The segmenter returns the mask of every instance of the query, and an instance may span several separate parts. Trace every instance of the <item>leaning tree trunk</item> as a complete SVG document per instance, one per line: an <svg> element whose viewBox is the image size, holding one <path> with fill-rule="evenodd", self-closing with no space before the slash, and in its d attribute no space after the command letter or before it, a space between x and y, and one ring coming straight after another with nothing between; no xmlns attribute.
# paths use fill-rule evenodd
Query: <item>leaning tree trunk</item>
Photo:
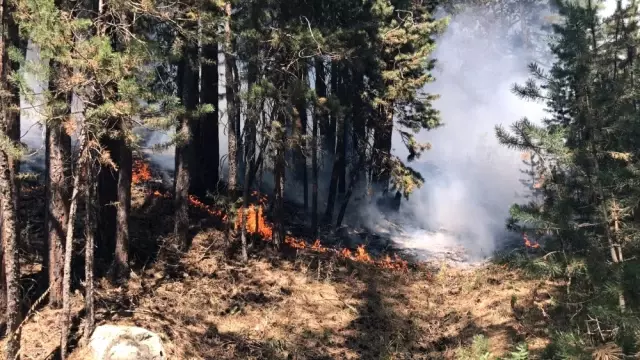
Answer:
<svg viewBox="0 0 640 360"><path fill-rule="evenodd" d="M85 129L83 129L79 138L79 143L81 144L81 148L75 168L73 180L73 186L65 244L63 284L63 310L61 316L61 333L60 352L62 360L66 360L67 356L68 340L70 332L71 318L70 314L71 306L70 302L71 298L71 270L73 250L73 241L75 217L77 212L78 198L79 191L81 184L81 179L88 156L87 134Z"/></svg>
<svg viewBox="0 0 640 360"><path fill-rule="evenodd" d="M118 192L117 197L118 201L116 217L116 237L115 250L114 275L116 279L126 278L129 273L129 223L131 203L132 160L132 151L127 145L125 139L120 139L119 167L118 176Z"/></svg>
<svg viewBox="0 0 640 360"><path fill-rule="evenodd" d="M63 111L57 114L55 118L48 121L46 129L45 148L46 175L45 179L46 199L45 227L47 235L48 252L47 263L47 270L50 288L49 297L49 303L55 308L62 306L62 284L64 260L64 248L63 241L66 235L66 228L69 216L70 178L70 169L71 139L64 129L63 124L69 113L69 107L65 106ZM55 100L70 105L71 97L67 94L59 94ZM57 74L67 73L67 69L56 63L52 64ZM57 87L55 83L60 75L56 75L51 81L50 89L55 93Z"/></svg>

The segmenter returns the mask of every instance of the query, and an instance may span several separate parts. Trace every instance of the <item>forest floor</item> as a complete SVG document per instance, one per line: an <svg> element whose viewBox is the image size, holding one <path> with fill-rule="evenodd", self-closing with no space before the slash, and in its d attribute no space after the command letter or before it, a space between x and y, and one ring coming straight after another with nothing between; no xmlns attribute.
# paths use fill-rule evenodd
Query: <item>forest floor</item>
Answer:
<svg viewBox="0 0 640 360"><path fill-rule="evenodd" d="M126 284L114 285L105 280L99 281L96 292L97 324L137 325L159 333L170 359L455 359L456 349L470 344L475 335L483 334L487 337L493 354L503 354L519 343L526 342L533 355L548 343L551 302L562 290L559 284L527 278L517 271L493 264L467 269L458 269L445 264L411 264L406 271L385 269L370 263L354 261L329 252L324 253L295 249L275 253L265 241L254 244L248 265L241 264L229 254L225 233L209 222L203 214L194 214L193 237L189 251L178 256L158 256L153 259L134 259L130 280ZM30 310L22 328L22 359L47 359L53 356L59 343L60 330L57 324L60 311L37 303L42 286L32 284L41 265L27 258L23 264L24 286ZM161 196L151 197L134 192L132 224L132 247L142 243L144 239L157 239L171 232L171 200ZM75 325L80 326L82 315L82 290L80 284L73 297ZM34 241L26 241L25 256L29 254ZM77 349L74 358L83 359L82 349ZM39 201L26 190L27 201ZM80 242L76 250L79 257L84 251ZM161 246L160 253L170 250Z"/></svg>

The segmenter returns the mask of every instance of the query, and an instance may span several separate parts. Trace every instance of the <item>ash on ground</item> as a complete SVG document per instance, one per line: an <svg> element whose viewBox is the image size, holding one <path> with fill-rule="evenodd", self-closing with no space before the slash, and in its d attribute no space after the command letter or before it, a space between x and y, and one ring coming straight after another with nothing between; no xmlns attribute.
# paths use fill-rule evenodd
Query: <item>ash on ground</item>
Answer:
<svg viewBox="0 0 640 360"><path fill-rule="evenodd" d="M341 234L343 238L348 238L352 246L363 242L372 253L381 252L394 252L414 261L432 263L446 263L451 266L465 268L479 266L487 263L497 251L513 247L517 242L515 234L510 234L505 231L496 233L496 244L503 244L485 248L479 245L475 234L455 232L442 228L435 230L420 228L398 218L384 216L376 220L375 224L366 226L360 226L356 228L343 228Z"/></svg>

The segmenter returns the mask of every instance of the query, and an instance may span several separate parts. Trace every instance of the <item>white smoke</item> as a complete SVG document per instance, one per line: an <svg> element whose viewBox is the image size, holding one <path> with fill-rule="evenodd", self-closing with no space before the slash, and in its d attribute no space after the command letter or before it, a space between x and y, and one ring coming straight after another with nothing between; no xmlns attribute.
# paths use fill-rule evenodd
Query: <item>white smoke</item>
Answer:
<svg viewBox="0 0 640 360"><path fill-rule="evenodd" d="M425 177L425 184L401 205L399 220L405 231L393 236L398 245L415 250L427 257L462 247L472 260L489 256L506 240L505 223L510 205L523 201L526 190L521 181L526 178L520 154L499 144L494 133L495 126L501 124L506 127L525 116L536 122L544 117L544 105L520 99L510 91L514 83L523 83L528 77L527 67L534 54L525 47L514 46L512 40L504 36L504 29L486 25L485 12L471 8L452 17L449 28L437 41L436 57L438 64L434 74L437 80L426 88L429 92L441 95L434 105L441 113L444 126L418 135L418 141L431 143L433 147L410 165ZM394 139L394 153L403 159L408 154L396 133ZM483 31L474 32L478 23L484 23ZM369 218L379 222L379 216Z"/></svg>

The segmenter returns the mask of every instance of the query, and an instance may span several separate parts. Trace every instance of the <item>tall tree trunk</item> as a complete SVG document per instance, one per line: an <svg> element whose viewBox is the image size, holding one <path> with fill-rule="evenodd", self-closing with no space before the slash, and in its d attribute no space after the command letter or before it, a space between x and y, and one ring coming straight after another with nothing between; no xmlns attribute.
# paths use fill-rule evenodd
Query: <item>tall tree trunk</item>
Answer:
<svg viewBox="0 0 640 360"><path fill-rule="evenodd" d="M277 131L279 132L276 144L275 164L274 171L275 185L274 192L275 196L274 211L274 220L273 243L278 248L283 244L285 239L284 224L284 198L285 176L285 143L286 139L285 135L286 131L286 123L284 116L280 115L280 127Z"/></svg>
<svg viewBox="0 0 640 360"><path fill-rule="evenodd" d="M193 136L193 144L194 148L193 155L194 162L192 168L191 174L190 192L196 196L203 198L209 192L213 193L216 189L219 178L218 170L219 166L218 100L218 77L217 60L218 48L216 43L204 44L202 47L200 104L209 104L213 105L213 112L205 113L201 119L194 125Z"/></svg>
<svg viewBox="0 0 640 360"><path fill-rule="evenodd" d="M96 245L97 257L105 265L96 267L96 272L100 275L104 275L104 273L114 261L116 230L117 211L116 206L118 199L118 174L117 170L106 164L102 164L98 176L98 194L99 212L97 228L97 241ZM105 137L99 141L105 149L110 153L111 160L116 164L118 160L120 147L118 145L118 140Z"/></svg>
<svg viewBox="0 0 640 360"><path fill-rule="evenodd" d="M243 201L241 219L241 235L242 259L245 264L248 260L248 244L246 224L248 220L247 215L247 211L249 204L249 195L251 184L250 180L253 167L256 166L256 158L255 154L256 146L256 127L260 116L261 104L260 100L254 98L249 100L247 107L248 113L245 122L245 135L247 140L245 142L245 151L243 185ZM253 60L248 63L248 87L250 92L257 82L258 76L258 67Z"/></svg>
<svg viewBox="0 0 640 360"><path fill-rule="evenodd" d="M341 176L341 172L343 165L343 160L341 156L342 152L343 138L342 134L343 122L339 119L337 114L332 114L330 118L329 130L327 136L328 147L329 153L333 161L328 197L323 220L324 224L331 224L333 217L333 213L335 205L335 201ZM331 90L332 96L339 96L340 81L339 76L339 65L336 61L331 63ZM338 134L336 147L336 131Z"/></svg>
<svg viewBox="0 0 640 360"><path fill-rule="evenodd" d="M237 62L233 56L233 61L231 62L233 79L233 97L235 108L233 113L234 117L234 121L233 121L236 131L235 131L237 143L236 144L236 160L238 177L240 177L240 181L244 181L245 169L245 149L243 145L243 137L241 116L242 112L242 103L239 95L240 93L240 85L241 81L238 68ZM236 42L234 38L231 49L236 49Z"/></svg>
<svg viewBox="0 0 640 360"><path fill-rule="evenodd" d="M308 120L307 105L306 97L302 96L297 100L296 109L298 116L299 124L296 124L298 131L297 135L299 138L299 147L297 151L297 168L299 169L303 186L303 205L305 214L308 214L309 208L308 199L309 193L308 184L309 186L308 176L307 158L305 154L307 146L305 138L307 133ZM306 64L303 64L300 68L301 75L300 76L302 82L301 91L304 95L308 86L308 68Z"/></svg>
<svg viewBox="0 0 640 360"><path fill-rule="evenodd" d="M322 58L316 58L315 63L315 88L318 98L318 102L313 120L312 151L312 175L313 179L312 192L312 231L315 238L318 233L318 192L319 182L318 173L319 169L318 158L318 148L320 145L318 141L319 136L325 136L328 132L329 125L327 113L324 104L327 99L327 93L325 67Z"/></svg>
<svg viewBox="0 0 640 360"><path fill-rule="evenodd" d="M95 164L91 161L87 161L85 168L86 180L85 199L85 306L84 339L86 346L95 327L94 288L94 254L96 226L96 210L94 204L94 197L96 193L95 174Z"/></svg>
<svg viewBox="0 0 640 360"><path fill-rule="evenodd" d="M338 134L339 138L337 148L338 157L341 159L339 173L338 194L345 194L346 186L347 151L349 135L349 118L351 114L349 111L346 111L351 104L347 103L352 99L348 91L354 88L350 82L348 76L349 69L342 65L339 70L338 96L341 101L341 105L344 110L341 119L341 123L339 127Z"/></svg>
<svg viewBox="0 0 640 360"><path fill-rule="evenodd" d="M2 233L0 237L3 243L6 292L6 324L5 355L7 359L19 359L20 338L19 325L21 320L19 276L20 278L18 248L20 232L18 217L19 200L16 180L17 160L4 148L0 153L0 198L5 200L1 202L0 215L2 219ZM0 34L0 91L9 93L0 99L0 136L13 140L18 120L15 110L19 107L19 99L14 89L9 88L7 77L8 73L14 65L8 60L5 35L9 35L8 41L12 41L11 35L17 33L15 24L6 0L0 0L0 29L4 30Z"/></svg>
<svg viewBox="0 0 640 360"><path fill-rule="evenodd" d="M60 347L62 360L66 360L67 356L68 340L70 332L71 318L70 314L71 306L71 270L73 251L74 224L77 210L79 189L81 185L81 179L88 153L86 137L86 130L83 129L79 141L81 148L75 168L73 179L73 187L65 243L63 283L63 308L61 316L61 338Z"/></svg>
<svg viewBox="0 0 640 360"><path fill-rule="evenodd" d="M315 70L315 88L316 94L320 103L319 108L323 110L318 113L319 119L318 118L319 136L324 138L323 148L324 146L328 150L327 142L329 130L329 117L326 111L324 111L326 100L327 102L327 93L326 76L324 60L320 57L317 57L314 64Z"/></svg>
<svg viewBox="0 0 640 360"><path fill-rule="evenodd" d="M236 124L236 113L237 109L236 98L234 91L234 78L233 73L234 61L232 43L231 23L232 7L231 2L225 3L225 13L226 17L225 26L225 47L224 51L225 57L225 72L226 86L225 90L227 103L227 110L228 150L228 187L229 195L233 197L236 191L238 174L238 166L237 162L238 156L238 136Z"/></svg>
<svg viewBox="0 0 640 360"><path fill-rule="evenodd" d="M17 212L18 200L16 196L16 183L11 171L10 158L9 154L4 151L0 151L0 193L3 199L10 199L10 201L3 201L1 210L3 221L2 225L4 246L4 260L6 279L6 287L7 291L6 296L6 347L5 354L8 359L13 359L17 357L20 344L20 334L17 332L21 317L20 305L19 264L18 246L19 240L19 228ZM6 135L6 127L3 123L2 135ZM6 110L3 114L6 121Z"/></svg>
<svg viewBox="0 0 640 360"><path fill-rule="evenodd" d="M54 114L55 118L48 120L46 129L45 150L46 175L45 180L46 198L45 229L46 227L48 249L47 266L50 290L49 295L49 304L55 308L62 306L62 285L64 258L64 249L63 240L66 235L66 229L69 213L69 201L71 188L70 184L71 138L66 132L63 126L64 121L69 121L71 94L57 94L56 101L64 104L57 104L64 110ZM60 77L64 77L69 73L67 68L55 63L52 65L54 77L50 81L50 90L55 93L57 88L56 83Z"/></svg>
<svg viewBox="0 0 640 360"><path fill-rule="evenodd" d="M246 146L246 156L244 169L243 194L243 201L240 225L241 227L241 242L242 260L245 264L248 260L248 244L246 224L248 220L247 216L248 212L247 211L249 204L249 200L250 184L248 180L250 176L251 168L255 156L254 152L255 150L255 146L251 146L250 141L247 141ZM253 134L255 130L253 124L255 121L255 111L251 111L251 112L245 121L245 132L249 140L255 137Z"/></svg>
<svg viewBox="0 0 640 360"><path fill-rule="evenodd" d="M336 135L338 115L336 114L331 114L329 120L329 124L326 136L327 148L327 152L332 158L335 157L336 149ZM330 82L331 88L331 95L337 98L338 94L339 78L338 64L335 60L331 64Z"/></svg>
<svg viewBox="0 0 640 360"><path fill-rule="evenodd" d="M125 139L120 139L120 143L118 181L118 192L117 196L118 200L116 219L116 235L115 252L114 275L116 279L126 278L129 274L129 223L131 203L132 160L132 152L126 143Z"/></svg>
<svg viewBox="0 0 640 360"><path fill-rule="evenodd" d="M312 199L311 203L312 235L315 240L318 234L318 124L321 110L317 109L313 115L312 136L312 165L311 163L312 171Z"/></svg>
<svg viewBox="0 0 640 360"><path fill-rule="evenodd" d="M334 160L332 170L329 189L328 198L323 219L323 223L328 224L332 222L333 217L333 213L335 205L336 194L339 181L340 169L341 163L340 165L341 160L338 156Z"/></svg>
<svg viewBox="0 0 640 360"><path fill-rule="evenodd" d="M185 56L179 67L178 75L179 79L179 90L182 97L183 103L187 111L182 117L176 131L179 135L180 141L176 148L176 161L175 182L174 207L175 211L174 234L179 248L185 250L188 245L188 239L189 217L188 210L189 202L190 174L191 170L189 166L192 158L193 124L193 114L197 108L199 96L198 95L198 72L196 71L197 57L197 49L189 44L185 52Z"/></svg>

